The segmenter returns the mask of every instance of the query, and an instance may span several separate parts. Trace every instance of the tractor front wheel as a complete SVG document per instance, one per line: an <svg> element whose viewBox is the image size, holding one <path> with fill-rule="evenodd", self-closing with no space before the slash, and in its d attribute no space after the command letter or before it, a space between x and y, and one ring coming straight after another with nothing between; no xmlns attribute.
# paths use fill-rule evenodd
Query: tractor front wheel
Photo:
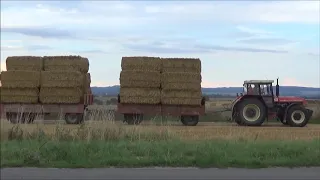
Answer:
<svg viewBox="0 0 320 180"><path fill-rule="evenodd" d="M258 99L249 98L251 99L245 99L239 103L239 119L237 123L240 125L253 126L260 126L262 125L266 118L266 109L263 103Z"/></svg>
<svg viewBox="0 0 320 180"><path fill-rule="evenodd" d="M294 106L289 109L287 114L286 119L289 125L293 127L303 127L309 122L309 118L307 118L306 113L306 109L304 107L300 106Z"/></svg>

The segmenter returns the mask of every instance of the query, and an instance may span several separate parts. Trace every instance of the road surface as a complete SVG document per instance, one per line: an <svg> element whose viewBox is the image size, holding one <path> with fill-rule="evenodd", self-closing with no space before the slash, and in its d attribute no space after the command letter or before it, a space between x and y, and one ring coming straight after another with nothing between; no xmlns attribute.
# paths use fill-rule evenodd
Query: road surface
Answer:
<svg viewBox="0 0 320 180"><path fill-rule="evenodd" d="M297 168L293 169L285 168L252 169L237 169L233 168L225 169L216 169L180 168L111 168L89 169L67 169L45 168L5 168L1 169L1 180L7 180L26 179L33 180L74 179L80 180L87 179L93 180L98 179L115 180L119 179L130 180L159 180L178 179L182 180L227 179L243 179L247 180L264 179L282 179L293 180L297 179L304 180L319 179L320 175L320 167L315 167L311 168Z"/></svg>

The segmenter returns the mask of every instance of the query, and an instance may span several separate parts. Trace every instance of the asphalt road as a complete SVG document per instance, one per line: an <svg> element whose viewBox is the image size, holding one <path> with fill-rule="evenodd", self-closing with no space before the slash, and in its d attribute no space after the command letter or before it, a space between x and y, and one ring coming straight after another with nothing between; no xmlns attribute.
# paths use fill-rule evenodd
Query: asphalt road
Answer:
<svg viewBox="0 0 320 180"><path fill-rule="evenodd" d="M237 169L233 168L225 169L215 169L179 168L111 168L89 169L67 169L45 168L5 168L1 169L1 180L9 180L26 179L35 180L72 179L79 180L88 179L93 180L98 179L119 180L117 179L132 180L159 180L178 179L182 180L226 179L243 179L247 180L252 179L252 180L259 179L284 179L293 180L298 179L303 180L320 179L320 167L315 167L313 168L294 168L296 169L285 168L252 169Z"/></svg>

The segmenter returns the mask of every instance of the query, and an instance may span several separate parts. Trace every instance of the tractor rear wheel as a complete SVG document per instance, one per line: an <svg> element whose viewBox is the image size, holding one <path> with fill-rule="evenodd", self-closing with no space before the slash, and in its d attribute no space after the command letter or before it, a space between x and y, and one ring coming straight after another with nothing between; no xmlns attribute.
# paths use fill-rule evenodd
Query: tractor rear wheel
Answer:
<svg viewBox="0 0 320 180"><path fill-rule="evenodd" d="M294 106L289 109L287 114L286 119L289 125L293 127L304 127L309 121L309 120L306 115L306 109L304 107L300 106L296 105L298 106Z"/></svg>
<svg viewBox="0 0 320 180"><path fill-rule="evenodd" d="M264 105L260 100L251 98L249 99L245 99L242 101L240 103L238 107L239 111L239 122L236 123L240 124L239 123L243 125L250 126L261 126L265 120L266 118L266 109Z"/></svg>

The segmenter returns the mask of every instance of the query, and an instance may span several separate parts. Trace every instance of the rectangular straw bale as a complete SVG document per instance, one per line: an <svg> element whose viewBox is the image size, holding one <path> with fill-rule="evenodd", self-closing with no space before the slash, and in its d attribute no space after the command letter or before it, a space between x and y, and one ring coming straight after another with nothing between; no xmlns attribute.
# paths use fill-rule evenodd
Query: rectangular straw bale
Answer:
<svg viewBox="0 0 320 180"><path fill-rule="evenodd" d="M161 88L164 90L184 90L197 91L201 91L201 84L199 83L166 83L162 82L161 84Z"/></svg>
<svg viewBox="0 0 320 180"><path fill-rule="evenodd" d="M162 90L161 93L161 97L166 98L201 98L202 96L202 92L200 91L196 91L184 90L180 91L182 90Z"/></svg>
<svg viewBox="0 0 320 180"><path fill-rule="evenodd" d="M31 71L41 71L43 68L43 62L42 57L34 56L8 56L6 60L6 67L8 71L22 70Z"/></svg>
<svg viewBox="0 0 320 180"><path fill-rule="evenodd" d="M59 104L71 104L80 103L81 99L80 101L81 97L79 96L41 96L41 94L39 98L41 103L48 104L54 103Z"/></svg>
<svg viewBox="0 0 320 180"><path fill-rule="evenodd" d="M39 88L9 88L1 87L0 94L0 98L1 102L6 103L37 103L38 101Z"/></svg>
<svg viewBox="0 0 320 180"><path fill-rule="evenodd" d="M62 87L41 87L40 90L40 96L82 96L83 94L83 90L81 88L77 87L70 88Z"/></svg>
<svg viewBox="0 0 320 180"><path fill-rule="evenodd" d="M161 102L161 98L160 96L148 97L134 97L120 96L120 103L137 104L159 104Z"/></svg>
<svg viewBox="0 0 320 180"><path fill-rule="evenodd" d="M155 81L160 83L161 77L161 73L157 71L134 71L124 70L120 72L120 84L122 80L123 81Z"/></svg>
<svg viewBox="0 0 320 180"><path fill-rule="evenodd" d="M125 96L129 97L127 96L134 97L145 97L160 96L160 89L156 88L120 88L120 96Z"/></svg>
<svg viewBox="0 0 320 180"><path fill-rule="evenodd" d="M20 88L28 88L39 87L40 83L40 71L22 71L18 70L20 71L3 71L1 76L2 76L1 82L3 87Z"/></svg>
<svg viewBox="0 0 320 180"><path fill-rule="evenodd" d="M158 57L122 57L121 66L123 71L124 70L144 70L161 71L161 59Z"/></svg>
<svg viewBox="0 0 320 180"><path fill-rule="evenodd" d="M201 73L201 70L200 70L196 68L192 68L178 67L163 67L162 69L162 73L169 72L182 72L197 73Z"/></svg>
<svg viewBox="0 0 320 180"><path fill-rule="evenodd" d="M201 105L201 102L202 98L168 98L163 97L161 98L161 102L162 104L173 105Z"/></svg>
<svg viewBox="0 0 320 180"><path fill-rule="evenodd" d="M161 58L162 66L163 69L168 68L193 68L197 70L197 72L201 72L201 60L198 58Z"/></svg>
<svg viewBox="0 0 320 180"><path fill-rule="evenodd" d="M87 73L89 69L89 62L88 58L83 57L79 56L45 56L43 57L44 69L46 71L79 71L83 73Z"/></svg>
<svg viewBox="0 0 320 180"><path fill-rule="evenodd" d="M88 89L90 88L91 84L91 77L90 73L86 73L84 79L83 89L83 93L86 94L88 93Z"/></svg>
<svg viewBox="0 0 320 180"><path fill-rule="evenodd" d="M120 87L123 88L160 88L160 82L152 81L138 81L122 80L124 81L120 81Z"/></svg>
<svg viewBox="0 0 320 180"><path fill-rule="evenodd" d="M41 74L41 87L83 87L83 79L84 77L82 73L78 71L42 71Z"/></svg>
<svg viewBox="0 0 320 180"><path fill-rule="evenodd" d="M202 79L201 74L197 73L193 73L179 72L167 72L165 73L161 73L161 82L178 82L180 83L184 82L193 83L201 83Z"/></svg>

